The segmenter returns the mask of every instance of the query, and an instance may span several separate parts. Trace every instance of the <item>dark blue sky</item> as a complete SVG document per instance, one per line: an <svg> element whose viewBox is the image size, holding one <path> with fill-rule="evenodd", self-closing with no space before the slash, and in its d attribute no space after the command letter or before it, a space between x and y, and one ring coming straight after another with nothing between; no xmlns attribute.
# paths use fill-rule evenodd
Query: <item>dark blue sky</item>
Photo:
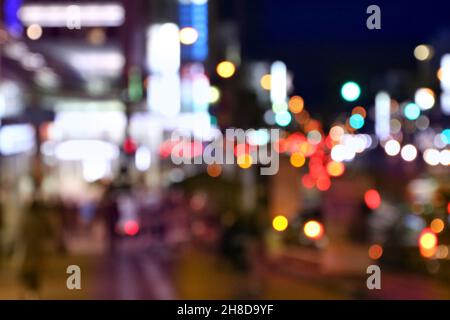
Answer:
<svg viewBox="0 0 450 320"><path fill-rule="evenodd" d="M303 95L320 109L327 108L338 99L339 84L348 79L353 79L365 84L372 82L374 78L394 69L412 71L417 67L412 52L417 44L430 42L440 34L450 30L450 0L407 1L403 0L376 1L352 0L237 0L235 4L241 23L243 54L245 58L269 60L283 59L295 74L295 85L298 93ZM381 7L382 30L372 30L366 29L366 8L373 3ZM228 0L223 4L229 7L232 2Z"/></svg>

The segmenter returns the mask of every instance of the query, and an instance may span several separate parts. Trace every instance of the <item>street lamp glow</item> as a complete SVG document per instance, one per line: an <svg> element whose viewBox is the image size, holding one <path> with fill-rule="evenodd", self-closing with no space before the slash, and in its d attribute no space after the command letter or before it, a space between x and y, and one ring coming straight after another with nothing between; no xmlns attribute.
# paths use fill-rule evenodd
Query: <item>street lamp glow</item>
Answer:
<svg viewBox="0 0 450 320"><path fill-rule="evenodd" d="M348 82L343 85L341 90L341 94L344 100L351 102L355 101L359 98L361 94L361 90L360 86L356 83L351 81L352 82Z"/></svg>
<svg viewBox="0 0 450 320"><path fill-rule="evenodd" d="M401 156L405 161L410 162L416 159L418 153L416 147L412 146L414 145L409 144L409 145L404 146L401 151Z"/></svg>
<svg viewBox="0 0 450 320"><path fill-rule="evenodd" d="M415 103L423 110L428 110L432 108L435 104L435 95L433 91L431 89L427 88L420 88L416 91L415 96Z"/></svg>
<svg viewBox="0 0 450 320"><path fill-rule="evenodd" d="M285 231L288 227L289 223L287 218L284 216L278 216L274 218L272 224L273 227L276 231L281 232Z"/></svg>
<svg viewBox="0 0 450 320"><path fill-rule="evenodd" d="M228 61L224 61L220 63L217 66L216 70L218 75L223 78L230 78L235 74L236 68L234 64L232 62Z"/></svg>
<svg viewBox="0 0 450 320"><path fill-rule="evenodd" d="M390 140L388 141L387 141L384 147L386 154L390 156L395 156L399 154L401 149L401 146L399 142L395 140Z"/></svg>
<svg viewBox="0 0 450 320"><path fill-rule="evenodd" d="M199 38L199 34L197 30L191 27L187 27L180 30L180 42L185 45L191 45L195 43L198 39Z"/></svg>
<svg viewBox="0 0 450 320"><path fill-rule="evenodd" d="M307 222L304 227L304 233L308 238L315 239L320 239L323 235L324 232L322 224L316 221L312 220L312 221Z"/></svg>

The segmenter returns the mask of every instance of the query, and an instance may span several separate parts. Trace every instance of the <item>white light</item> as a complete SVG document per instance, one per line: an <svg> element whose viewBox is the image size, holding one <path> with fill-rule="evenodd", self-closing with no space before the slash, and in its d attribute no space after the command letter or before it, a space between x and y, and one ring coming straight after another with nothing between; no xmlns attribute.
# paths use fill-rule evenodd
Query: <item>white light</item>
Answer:
<svg viewBox="0 0 450 320"><path fill-rule="evenodd" d="M435 97L434 93L431 89L427 88L421 88L416 91L415 96L415 103L423 110L428 110L432 108L435 104Z"/></svg>
<svg viewBox="0 0 450 320"><path fill-rule="evenodd" d="M181 88L179 70L181 61L180 48L179 29L177 25L172 23L167 23L163 24L156 24L151 26L148 31L147 38L147 61L148 67L151 73L148 86L148 103L150 109L165 116L172 117L180 113L181 109ZM209 101L209 82L205 93L207 104Z"/></svg>
<svg viewBox="0 0 450 320"><path fill-rule="evenodd" d="M33 127L30 125L25 125L22 124L18 125L10 125L4 126L0 128L0 152L2 155L9 156L27 152L31 150L34 146L35 135Z"/></svg>
<svg viewBox="0 0 450 320"><path fill-rule="evenodd" d="M179 71L181 58L180 53L180 48L179 29L177 25L172 23L166 23L164 24L155 24L150 27L147 34L147 62L150 71L154 73L175 73Z"/></svg>
<svg viewBox="0 0 450 320"><path fill-rule="evenodd" d="M73 5L65 4L46 4L42 5L32 4L25 4L20 9L18 13L19 18L25 26L36 24L45 27L67 27L68 23L73 18L71 15ZM114 27L121 26L125 19L125 11L121 4L117 3L101 3L97 4L79 4L75 7L79 8L79 22L81 27Z"/></svg>
<svg viewBox="0 0 450 320"><path fill-rule="evenodd" d="M168 74L164 75L158 74L150 77L148 85L148 103L151 110L164 116L171 117L178 115L181 110L181 96L180 79L179 75L175 73L176 74Z"/></svg>
<svg viewBox="0 0 450 320"><path fill-rule="evenodd" d="M94 51L72 52L68 54L67 59L71 67L88 77L93 76L115 76L121 73L125 63L125 58L121 52L114 50L107 51Z"/></svg>
<svg viewBox="0 0 450 320"><path fill-rule="evenodd" d="M64 161L78 161L93 160L111 161L117 159L119 155L119 149L116 145L104 141L96 140L68 140L70 141L63 142L57 145L55 149L55 155L57 159Z"/></svg>
<svg viewBox="0 0 450 320"><path fill-rule="evenodd" d="M146 147L142 146L137 149L135 156L135 165L138 171L146 171L150 168L151 164L151 154L150 150Z"/></svg>
<svg viewBox="0 0 450 320"><path fill-rule="evenodd" d="M391 104L391 100L389 94L385 92L381 92L376 95L375 102L375 129L377 137L381 140L385 140L389 138L390 132L390 124Z"/></svg>
<svg viewBox="0 0 450 320"><path fill-rule="evenodd" d="M441 84L442 91L441 100L441 108L444 114L449 115L450 115L450 54L446 54L442 57L441 62L441 71L442 69Z"/></svg>
<svg viewBox="0 0 450 320"><path fill-rule="evenodd" d="M104 139L119 144L122 140L125 134L126 124L127 121L124 113L119 111L91 111L82 109L79 111L70 111L58 112L55 117L51 138L55 140L68 139L80 140L99 139L97 140ZM95 101L91 104L95 107ZM89 104L85 102L85 106L89 106Z"/></svg>
<svg viewBox="0 0 450 320"><path fill-rule="evenodd" d="M388 141L387 141L384 147L386 153L390 156L395 156L399 154L400 152L401 147L399 142L395 140L390 140Z"/></svg>
<svg viewBox="0 0 450 320"><path fill-rule="evenodd" d="M442 150L440 153L440 163L445 166L449 166L450 164L450 150L446 149L447 150Z"/></svg>
<svg viewBox="0 0 450 320"><path fill-rule="evenodd" d="M261 146L265 145L269 142L270 138L270 136L267 130L265 129L258 129L260 130L254 130L250 131L247 135L248 143L253 146Z"/></svg>
<svg viewBox="0 0 450 320"><path fill-rule="evenodd" d="M413 145L409 144L410 145L405 145L401 150L401 156L403 159L404 160L410 162L416 159L417 155L417 150Z"/></svg>
<svg viewBox="0 0 450 320"><path fill-rule="evenodd" d="M58 75L52 70L49 68L42 68L35 73L34 77L34 81L40 86L44 88L53 89L58 88L58 87L60 83L60 79Z"/></svg>
<svg viewBox="0 0 450 320"><path fill-rule="evenodd" d="M333 160L334 161L339 162L343 162L346 158L346 149L344 145L337 145L333 147L331 153L331 157Z"/></svg>
<svg viewBox="0 0 450 320"><path fill-rule="evenodd" d="M424 151L423 158L426 163L432 166L435 166L439 164L440 160L440 153L438 150L434 149L428 149Z"/></svg>
<svg viewBox="0 0 450 320"><path fill-rule="evenodd" d="M271 70L271 102L274 104L281 104L286 103L287 97L287 69L286 64L280 61L272 63Z"/></svg>
<svg viewBox="0 0 450 320"><path fill-rule="evenodd" d="M99 180L105 177L109 172L110 167L109 165L109 161L107 161L103 159L85 159L82 163L83 173L83 177L85 181L91 183Z"/></svg>

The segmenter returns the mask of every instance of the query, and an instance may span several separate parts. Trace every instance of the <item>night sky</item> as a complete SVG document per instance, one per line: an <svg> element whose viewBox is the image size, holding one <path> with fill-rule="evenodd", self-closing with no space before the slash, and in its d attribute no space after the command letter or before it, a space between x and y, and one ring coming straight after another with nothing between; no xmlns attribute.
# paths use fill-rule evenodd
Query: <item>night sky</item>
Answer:
<svg viewBox="0 0 450 320"><path fill-rule="evenodd" d="M295 92L304 96L311 109L332 111L340 103L339 94L339 86L346 80L355 80L375 91L382 88L373 88L373 79L384 75L390 70L414 71L417 65L412 52L417 44L424 43L432 43L434 39L450 31L450 1L434 0L419 2L400 0L381 1L349 0L342 1L332 0L237 0L233 8L230 1L225 1L224 6L228 7L229 12L237 12L241 25L243 52L244 58L271 61L280 59L286 62L289 69L295 73ZM371 3L381 6L382 30L367 30L366 25L366 9Z"/></svg>

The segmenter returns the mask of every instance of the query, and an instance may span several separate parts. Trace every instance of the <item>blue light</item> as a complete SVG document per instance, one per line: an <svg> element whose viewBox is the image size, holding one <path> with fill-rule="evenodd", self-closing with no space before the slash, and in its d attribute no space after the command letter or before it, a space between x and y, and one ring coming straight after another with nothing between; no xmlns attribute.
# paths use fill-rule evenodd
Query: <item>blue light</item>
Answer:
<svg viewBox="0 0 450 320"><path fill-rule="evenodd" d="M404 113L405 117L409 120L414 120L418 119L421 113L421 111L419 107L414 103L408 103L404 108Z"/></svg>
<svg viewBox="0 0 450 320"><path fill-rule="evenodd" d="M292 117L290 113L286 111L284 111L276 113L275 120L276 124L280 126L284 127L288 126L291 122L292 121Z"/></svg>
<svg viewBox="0 0 450 320"><path fill-rule="evenodd" d="M23 27L18 17L18 12L22 5L23 0L5 0L4 5L4 15L5 23L6 27L10 34L16 37L20 35L23 31Z"/></svg>
<svg viewBox="0 0 450 320"><path fill-rule="evenodd" d="M442 131L442 139L446 144L450 144L450 129L446 129Z"/></svg>
<svg viewBox="0 0 450 320"><path fill-rule="evenodd" d="M359 114L355 114L350 117L349 122L350 126L354 129L357 130L361 129L364 125L365 124L365 120L363 116Z"/></svg>
<svg viewBox="0 0 450 320"><path fill-rule="evenodd" d="M182 58L189 61L204 62L208 57L209 52L208 47L208 4L206 0L205 2L196 4L194 3L180 4L179 9L180 28L191 27L197 30L199 34L197 41L192 45L182 47Z"/></svg>

